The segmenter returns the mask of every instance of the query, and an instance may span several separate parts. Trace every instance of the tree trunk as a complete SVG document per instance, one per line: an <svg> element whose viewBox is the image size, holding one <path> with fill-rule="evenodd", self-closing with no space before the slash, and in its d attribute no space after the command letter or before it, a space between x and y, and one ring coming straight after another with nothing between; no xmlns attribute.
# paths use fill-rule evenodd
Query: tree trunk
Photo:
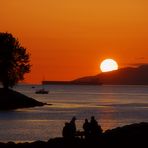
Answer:
<svg viewBox="0 0 148 148"><path fill-rule="evenodd" d="M9 86L7 81L3 81L2 84L4 89L7 90L8 90Z"/></svg>

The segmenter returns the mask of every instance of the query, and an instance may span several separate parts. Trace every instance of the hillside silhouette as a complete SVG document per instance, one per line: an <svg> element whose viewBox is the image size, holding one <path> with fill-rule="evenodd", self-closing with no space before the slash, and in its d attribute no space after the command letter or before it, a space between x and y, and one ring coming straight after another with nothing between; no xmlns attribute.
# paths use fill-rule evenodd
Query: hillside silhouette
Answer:
<svg viewBox="0 0 148 148"><path fill-rule="evenodd" d="M109 72L101 73L95 76L93 76L83 77L72 81L73 83L77 83L78 84L83 82L83 83L87 82L89 84L98 84L115 85L148 85L148 64L144 65L142 65L138 67L133 68L133 67L122 68L114 71Z"/></svg>

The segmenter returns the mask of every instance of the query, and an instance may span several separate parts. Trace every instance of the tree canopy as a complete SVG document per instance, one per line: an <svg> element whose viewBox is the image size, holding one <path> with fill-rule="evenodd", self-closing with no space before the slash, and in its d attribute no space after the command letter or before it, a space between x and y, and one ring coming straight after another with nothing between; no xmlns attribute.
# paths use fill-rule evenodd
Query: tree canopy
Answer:
<svg viewBox="0 0 148 148"><path fill-rule="evenodd" d="M24 74L30 72L31 65L30 64L30 58L29 60L30 55L26 50L26 48L22 47L18 40L10 33L5 32L7 33L0 32L0 81L5 89L6 88L12 87L19 82L19 81L24 79Z"/></svg>

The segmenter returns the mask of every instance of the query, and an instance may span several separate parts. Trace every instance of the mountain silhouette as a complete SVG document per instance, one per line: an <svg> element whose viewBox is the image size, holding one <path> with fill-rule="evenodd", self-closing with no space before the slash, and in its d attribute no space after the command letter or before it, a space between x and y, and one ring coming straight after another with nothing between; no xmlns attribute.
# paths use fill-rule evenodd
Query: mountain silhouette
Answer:
<svg viewBox="0 0 148 148"><path fill-rule="evenodd" d="M87 76L83 77L70 81L42 81L42 84L49 85L49 84L52 85L100 85L104 84L105 85L148 85L148 64L144 64L137 67L132 67L120 68L120 69L108 72L104 72L94 76Z"/></svg>
<svg viewBox="0 0 148 148"><path fill-rule="evenodd" d="M83 77L72 81L73 83L77 83L78 84L83 82L84 83L86 82L88 84L98 84L115 85L148 85L148 64L144 64L146 65L141 65L138 67L132 68L134 67L128 67L119 69L114 71L101 73L95 76L93 76Z"/></svg>

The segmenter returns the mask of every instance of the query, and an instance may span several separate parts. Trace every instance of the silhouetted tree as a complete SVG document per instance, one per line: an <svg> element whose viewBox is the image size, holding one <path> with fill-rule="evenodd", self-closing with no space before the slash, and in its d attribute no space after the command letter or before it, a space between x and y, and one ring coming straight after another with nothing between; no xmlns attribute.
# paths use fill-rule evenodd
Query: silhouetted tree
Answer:
<svg viewBox="0 0 148 148"><path fill-rule="evenodd" d="M31 66L29 63L29 53L27 53L25 48L21 46L18 40L11 34L6 32L7 33L2 33L1 31L0 36L0 81L5 89L9 89L7 88L12 87L19 81L24 79L24 74L30 72L30 68Z"/></svg>

